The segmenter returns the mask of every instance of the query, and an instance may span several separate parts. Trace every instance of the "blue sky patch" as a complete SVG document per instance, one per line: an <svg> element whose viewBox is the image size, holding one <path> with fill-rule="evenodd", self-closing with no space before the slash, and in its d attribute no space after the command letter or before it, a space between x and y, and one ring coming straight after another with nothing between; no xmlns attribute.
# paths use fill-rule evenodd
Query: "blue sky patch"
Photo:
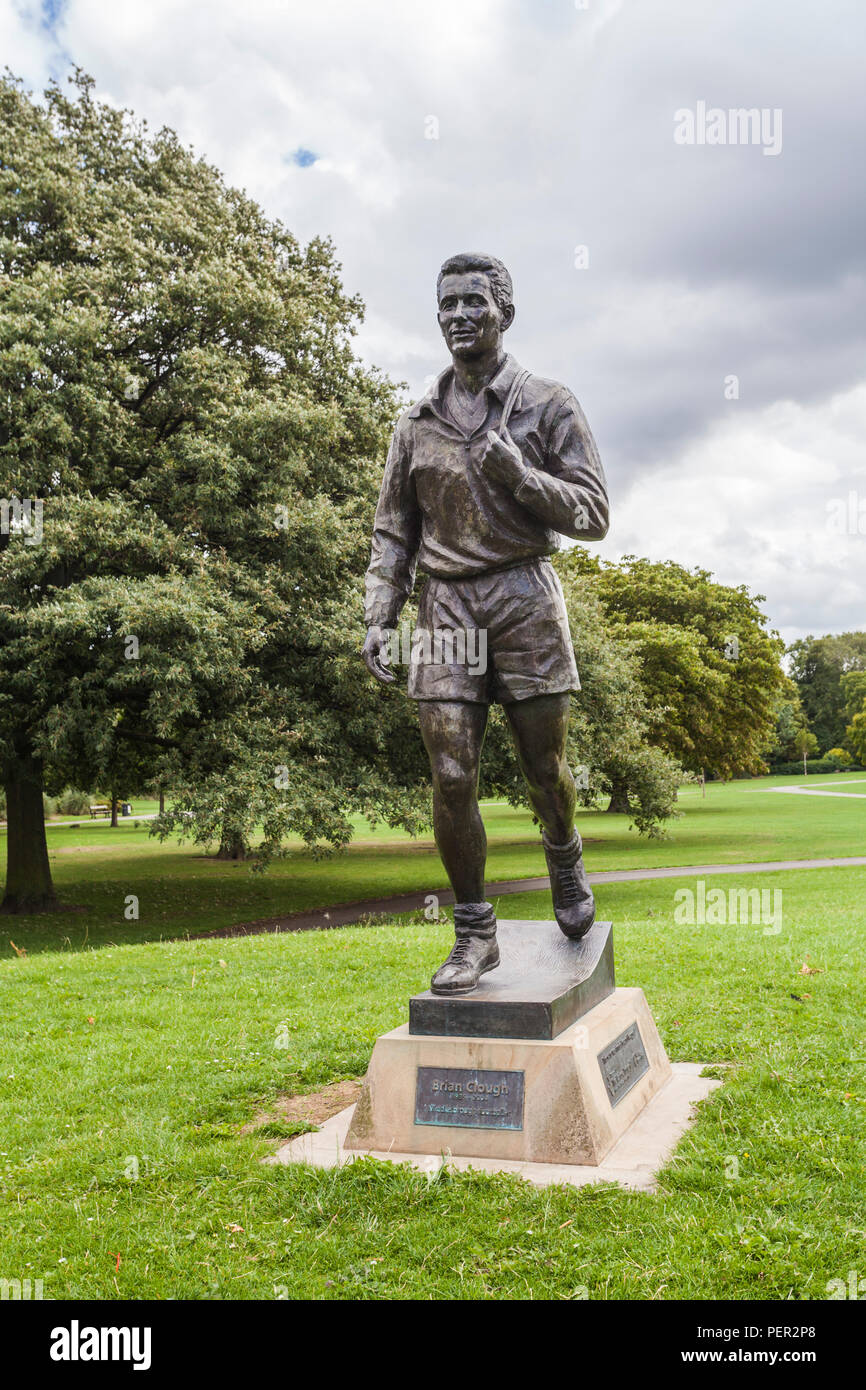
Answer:
<svg viewBox="0 0 866 1390"><path fill-rule="evenodd" d="M42 14L41 24L44 29L51 32L59 19L65 2L65 0L42 0L41 8Z"/></svg>
<svg viewBox="0 0 866 1390"><path fill-rule="evenodd" d="M318 160L319 156L311 150L301 147L284 157L285 162L292 163L300 167L305 168L310 166Z"/></svg>

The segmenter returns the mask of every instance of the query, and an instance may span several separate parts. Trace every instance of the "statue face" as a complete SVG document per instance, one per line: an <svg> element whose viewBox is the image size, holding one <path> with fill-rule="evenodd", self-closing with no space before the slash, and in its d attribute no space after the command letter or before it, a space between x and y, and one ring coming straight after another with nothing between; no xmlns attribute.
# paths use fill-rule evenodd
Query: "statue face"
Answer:
<svg viewBox="0 0 866 1390"><path fill-rule="evenodd" d="M498 348L503 333L513 319L513 309L502 311L494 300L488 276L483 272L468 272L444 276L439 289L438 321L449 350L455 359L468 360L482 356Z"/></svg>

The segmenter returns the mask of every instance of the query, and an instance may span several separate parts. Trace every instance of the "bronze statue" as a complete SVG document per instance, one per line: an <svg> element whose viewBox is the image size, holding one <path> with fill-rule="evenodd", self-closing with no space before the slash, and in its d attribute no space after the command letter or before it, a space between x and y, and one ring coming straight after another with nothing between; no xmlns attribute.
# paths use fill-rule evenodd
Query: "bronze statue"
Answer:
<svg viewBox="0 0 866 1390"><path fill-rule="evenodd" d="M503 350L503 335L514 320L512 283L504 264L490 256L462 254L445 261L437 281L439 324L453 360L428 394L401 417L394 433L377 508L367 583L365 664L378 681L391 682L390 656L398 616L413 587L416 565L428 576L421 595L417 628L428 640L413 643L408 692L416 701L433 779L435 839L455 895L455 946L430 983L437 994L465 993L499 963L494 909L484 898L486 839L477 798L481 750L491 701L503 703L534 811L541 824L556 919L566 937L581 938L594 922L595 904L582 861L582 839L574 826L575 784L565 756L571 692L580 689L562 590L548 556L558 548L558 534L581 539L602 539L608 530L608 502L604 474L591 433L576 398L565 386L528 374ZM483 644L487 660L465 660L472 635L476 656Z"/></svg>

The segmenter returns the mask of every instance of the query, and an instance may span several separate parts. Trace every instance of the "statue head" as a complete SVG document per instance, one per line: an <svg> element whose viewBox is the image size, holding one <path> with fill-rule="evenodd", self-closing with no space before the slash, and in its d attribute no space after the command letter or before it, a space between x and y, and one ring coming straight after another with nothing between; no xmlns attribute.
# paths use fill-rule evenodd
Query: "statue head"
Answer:
<svg viewBox="0 0 866 1390"><path fill-rule="evenodd" d="M504 264L492 256L464 253L448 258L441 267L437 281L438 321L452 357L467 360L484 356L499 349L503 334L513 321L515 313L511 278Z"/></svg>

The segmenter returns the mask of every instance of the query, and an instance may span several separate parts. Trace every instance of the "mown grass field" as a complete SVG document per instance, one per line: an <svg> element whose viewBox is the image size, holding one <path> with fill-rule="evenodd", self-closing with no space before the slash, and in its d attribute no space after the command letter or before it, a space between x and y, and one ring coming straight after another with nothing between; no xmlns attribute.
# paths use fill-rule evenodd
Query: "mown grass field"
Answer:
<svg viewBox="0 0 866 1390"><path fill-rule="evenodd" d="M323 864L298 856L264 879L176 847L158 847L126 825L87 854L56 855L55 869L64 896L90 906L45 923L5 918L2 934L29 952L0 961L0 1187L4 1209L0 1278L42 1279L45 1298L324 1298L824 1298L828 1282L864 1265L866 869L827 869L706 879L707 886L782 889L782 930L767 934L760 923L705 927L676 921L674 896L690 879L600 885L599 912L614 921L618 983L644 987L671 1058L720 1065L726 1083L705 1102L653 1195L611 1188L535 1190L516 1178L444 1173L436 1182L405 1168L364 1162L337 1173L260 1164L293 1127L276 1118L277 1098L363 1074L376 1035L404 1020L408 995L422 987L448 947L450 925L404 920L364 927L218 941L159 941L168 931L196 930L316 902L355 898L427 885L427 854L378 843ZM686 814L665 845L640 843L619 817L584 817L590 868L863 854L866 802L767 794L767 783L746 782L685 795ZM492 877L544 872L528 818L489 807ZM127 925L111 904L137 883L153 915ZM502 916L550 916L546 893L504 899ZM246 1134L250 1121L270 1116L273 1122Z"/></svg>
<svg viewBox="0 0 866 1390"><path fill-rule="evenodd" d="M317 860L297 845L265 875L254 874L247 865L222 862L189 844L161 843L149 834L148 821L121 820L117 828L84 820L75 826L49 826L48 837L54 880L64 902L81 910L37 918L15 918L0 936L0 957L15 955L9 940L31 952L192 935L242 922L308 909L414 891L434 893L448 884L431 837L414 841L401 833L359 824L356 841L348 852ZM586 842L586 863L592 871L679 865L850 856L866 854L866 800L780 794L773 788L796 785L866 793L866 774L827 777L771 778L709 785L704 799L699 787L684 787L680 794L681 817L670 824L666 839L651 842L629 829L627 817L583 810L578 820ZM489 840L488 877L493 881L546 874L539 833L525 810L488 802L484 811ZM128 896L138 898L138 920L126 918ZM5 830L0 830L0 863L5 863Z"/></svg>

